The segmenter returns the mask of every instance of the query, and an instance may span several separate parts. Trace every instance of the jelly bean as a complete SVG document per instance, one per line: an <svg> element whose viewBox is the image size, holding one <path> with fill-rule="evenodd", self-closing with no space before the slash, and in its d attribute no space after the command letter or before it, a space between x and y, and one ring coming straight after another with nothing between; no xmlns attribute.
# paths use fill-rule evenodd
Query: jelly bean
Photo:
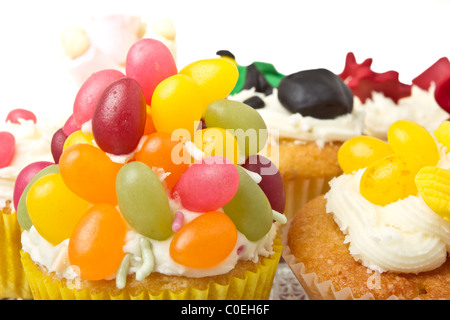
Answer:
<svg viewBox="0 0 450 320"><path fill-rule="evenodd" d="M172 133L175 129L182 129L187 130L191 138L196 130L195 122L200 121L203 111L205 103L200 89L193 79L183 74L177 74L162 81L156 88L153 95L151 107L153 120L156 130L160 132Z"/></svg>
<svg viewBox="0 0 450 320"><path fill-rule="evenodd" d="M450 191L448 187L450 184L450 170L448 169L428 166L422 168L415 177L415 182L422 199L433 211L445 219L445 220L450 222Z"/></svg>
<svg viewBox="0 0 450 320"><path fill-rule="evenodd" d="M439 126L434 132L434 134L438 141L446 147L448 152L450 149L450 121L443 121Z"/></svg>
<svg viewBox="0 0 450 320"><path fill-rule="evenodd" d="M201 163L197 163L190 166L180 178L173 191L174 196L179 198L182 204L186 209L197 212L213 211L219 209L233 198L239 186L239 175L235 165L230 161L223 157L217 156L211 156L203 159Z"/></svg>
<svg viewBox="0 0 450 320"><path fill-rule="evenodd" d="M14 156L15 152L15 137L10 132L2 131L4 132L0 132L0 168L3 168L9 166Z"/></svg>
<svg viewBox="0 0 450 320"><path fill-rule="evenodd" d="M138 161L134 161L126 164L122 167L117 176L116 183L116 192L121 213L130 226L139 233L149 238L157 240L164 240L170 237L173 233L172 228L173 215L170 209L168 199L164 188L157 176L147 165Z"/></svg>
<svg viewBox="0 0 450 320"><path fill-rule="evenodd" d="M251 107L241 102L230 100L218 100L211 103L207 108L203 116L207 127L219 127L233 130L233 134L236 136L239 147L246 157L252 154L255 154L261 150L266 143L268 136L266 124L259 113Z"/></svg>
<svg viewBox="0 0 450 320"><path fill-rule="evenodd" d="M349 174L355 171L368 166L380 159L388 155L394 153L389 145L389 144L377 138L368 136L357 136L359 137L354 137L344 142L338 152L338 162L344 173Z"/></svg>
<svg viewBox="0 0 450 320"><path fill-rule="evenodd" d="M63 131L66 136L70 136L73 132L77 131L80 129L77 124L73 115L73 113L66 121L62 129L63 129Z"/></svg>
<svg viewBox="0 0 450 320"><path fill-rule="evenodd" d="M107 204L96 204L89 208L79 221L70 237L68 248L69 261L72 266L76 266L74 269L81 278L88 280L98 280L105 279L113 275L118 268L124 255L123 247L127 230L126 224L118 211L114 206Z"/></svg>
<svg viewBox="0 0 450 320"><path fill-rule="evenodd" d="M272 209L280 213L283 213L285 208L286 196L285 186L281 174L275 165L267 158L261 155L251 155L246 160L242 167L248 170L256 173L261 176L261 180L258 184L265 194L271 205Z"/></svg>
<svg viewBox="0 0 450 320"><path fill-rule="evenodd" d="M142 39L133 44L129 50L126 59L126 75L131 78L135 79L140 85L144 93L145 99L148 105L152 105L152 97L155 89L160 82L169 77L177 73L177 68L173 57L169 49L160 41L153 39L145 38L147 39Z"/></svg>
<svg viewBox="0 0 450 320"><path fill-rule="evenodd" d="M82 128L82 125L91 120L95 110L96 105L100 96L100 95L107 86L114 81L125 76L122 72L112 69L105 69L94 73L82 84L75 98L73 109L73 115L78 128Z"/></svg>
<svg viewBox="0 0 450 320"><path fill-rule="evenodd" d="M174 137L170 134L162 132L155 132L148 136L139 151L135 153L135 158L136 160L144 163L150 167L162 168L164 172L169 174L164 180L168 189L172 189L180 177L188 168L189 162L184 159L187 154L182 142Z"/></svg>
<svg viewBox="0 0 450 320"><path fill-rule="evenodd" d="M414 180L416 175L422 166L419 158L412 154L402 154L394 153L379 160L370 165L364 172L361 178L360 187L360 192L363 197L374 204L384 206L388 204L405 198L411 195L417 195L417 189Z"/></svg>
<svg viewBox="0 0 450 320"><path fill-rule="evenodd" d="M234 135L226 130L222 128L208 128L196 131L194 135L194 143L198 149L202 150L205 157L212 156L221 156L225 157L231 161L235 164L237 164L239 160L240 153L238 144L236 139Z"/></svg>
<svg viewBox="0 0 450 320"><path fill-rule="evenodd" d="M27 203L27 198L28 192L32 185L40 178L46 175L54 173L59 173L59 166L54 164L46 167L41 170L33 176L31 180L30 180L21 194L17 207L17 217L20 227L25 230L29 230L31 227L33 225L28 212Z"/></svg>
<svg viewBox="0 0 450 320"><path fill-rule="evenodd" d="M104 90L99 99L92 119L92 131L97 145L105 152L118 155L131 153L137 146L144 132L146 116L147 116L145 99L139 84L134 80L130 78L123 78L113 82Z"/></svg>
<svg viewBox="0 0 450 320"><path fill-rule="evenodd" d="M63 128L59 128L54 134L51 141L51 152L55 163L57 164L59 163L59 159L63 151L65 142L67 138L63 130Z"/></svg>
<svg viewBox="0 0 450 320"><path fill-rule="evenodd" d="M9 112L6 118L6 122L10 121L12 123L20 124L19 118L20 119L26 120L30 120L35 123L37 122L37 118L33 112L25 109L14 109Z"/></svg>
<svg viewBox="0 0 450 320"><path fill-rule="evenodd" d="M27 185L34 176L40 171L46 167L55 163L44 161L40 161L38 162L34 162L24 167L20 172L17 177L14 185L13 198L14 207L17 212L17 207L19 203L20 198L23 192Z"/></svg>
<svg viewBox="0 0 450 320"><path fill-rule="evenodd" d="M228 96L235 86L239 76L239 73L236 65L229 61L221 58L217 58L213 59L207 59L194 62L188 65L178 72L191 77L195 81L202 91L205 101L205 109L212 102L220 99L224 99Z"/></svg>
<svg viewBox="0 0 450 320"><path fill-rule="evenodd" d="M103 152L96 147L86 144L76 144L67 148L62 154L59 162L60 172L64 182L70 190L82 198L91 203L102 203L117 204L117 199L115 189L116 176L122 165L114 162Z"/></svg>
<svg viewBox="0 0 450 320"><path fill-rule="evenodd" d="M54 173L43 176L38 179L31 187L28 192L27 199L27 205L29 216L38 233L51 244L56 245L62 241L69 238L79 220L91 204L70 191L64 183L60 174Z"/></svg>
<svg viewBox="0 0 450 320"><path fill-rule="evenodd" d="M202 214L187 224L182 227L180 231L176 233L170 244L169 253L174 261L184 266L196 268L208 268L216 266L228 257L235 247L237 240L237 231L235 226L228 216L220 212L213 211Z"/></svg>
<svg viewBox="0 0 450 320"><path fill-rule="evenodd" d="M262 190L257 184L241 167L237 166L239 177L239 187L234 197L226 204L223 207L224 212L229 216L239 231L245 235L250 241L256 241L263 237L271 228L273 220L272 209L270 203Z"/></svg>
<svg viewBox="0 0 450 320"><path fill-rule="evenodd" d="M439 152L433 137L431 135L424 127L414 122L407 120L400 120L391 125L388 130L388 142L394 152L399 153L411 153L415 154L421 158L423 167L428 165L432 166L436 165L439 160Z"/></svg>
<svg viewBox="0 0 450 320"><path fill-rule="evenodd" d="M69 147L76 144L86 144L93 145L94 143L94 135L89 133L84 133L80 130L78 130L74 132L69 136L68 136L64 142L63 149L63 151Z"/></svg>

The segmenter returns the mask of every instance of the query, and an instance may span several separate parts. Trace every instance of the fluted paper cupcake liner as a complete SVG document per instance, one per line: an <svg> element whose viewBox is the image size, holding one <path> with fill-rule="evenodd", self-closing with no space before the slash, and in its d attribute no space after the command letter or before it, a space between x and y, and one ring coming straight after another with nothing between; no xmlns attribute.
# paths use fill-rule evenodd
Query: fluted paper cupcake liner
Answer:
<svg viewBox="0 0 450 320"><path fill-rule="evenodd" d="M7 213L2 211L0 221L0 298L10 298L31 299L32 297L21 262L20 257L21 242L20 237L22 231L18 223L16 213Z"/></svg>
<svg viewBox="0 0 450 320"><path fill-rule="evenodd" d="M298 177L283 177L284 182L286 191L286 199L285 214L288 219L290 219L310 200L322 194L326 193L329 189L329 181L334 177L328 178L317 178L305 179Z"/></svg>
<svg viewBox="0 0 450 320"><path fill-rule="evenodd" d="M255 271L246 271L244 278L233 277L225 284L221 284L214 282L210 283L206 289L198 289L190 286L180 293L175 293L168 289L161 289L158 294L153 294L148 290L142 290L137 293L133 293L130 289L126 287L118 292L119 294L114 295L106 290L94 290L87 288L78 288L64 279L59 278L53 274L45 274L39 265L33 262L28 253L21 251L22 263L32 291L33 297L37 300L242 300L264 300L269 298L271 288L282 250L281 240L278 236L274 242L273 246L274 254L266 258L262 258L258 264Z"/></svg>
<svg viewBox="0 0 450 320"><path fill-rule="evenodd" d="M367 293L359 297L355 297L350 287L343 288L342 290L336 290L330 280L320 282L317 274L307 271L304 264L295 257L291 252L287 242L287 238L288 232L292 219L288 221L283 230L282 237L282 242L283 246L282 255L283 258L291 269L297 279L300 283L310 300L375 300L375 299L372 293ZM392 295L386 300L399 300L398 296ZM417 298L416 300L421 300Z"/></svg>

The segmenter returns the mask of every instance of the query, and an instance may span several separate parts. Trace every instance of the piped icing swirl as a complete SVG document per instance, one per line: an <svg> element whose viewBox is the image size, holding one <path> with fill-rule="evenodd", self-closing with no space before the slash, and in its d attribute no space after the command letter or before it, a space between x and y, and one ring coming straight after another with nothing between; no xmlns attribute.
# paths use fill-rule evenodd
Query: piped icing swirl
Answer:
<svg viewBox="0 0 450 320"><path fill-rule="evenodd" d="M330 181L331 190L326 194L327 204L326 208L328 213L332 214L341 231L346 235L345 242L349 244L349 250L355 259L368 268L381 272L390 271L402 273L415 273L432 270L438 267L446 261L447 254L450 250L450 223L444 220L427 206L420 196L411 196L385 206L377 206L365 199L359 192L360 179L365 169L361 169L353 174L345 174Z"/></svg>

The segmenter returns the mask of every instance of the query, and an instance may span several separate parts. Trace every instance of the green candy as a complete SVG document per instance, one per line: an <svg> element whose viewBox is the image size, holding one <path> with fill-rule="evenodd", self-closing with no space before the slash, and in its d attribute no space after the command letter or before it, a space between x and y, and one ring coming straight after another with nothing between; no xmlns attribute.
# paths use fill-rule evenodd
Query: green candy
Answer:
<svg viewBox="0 0 450 320"><path fill-rule="evenodd" d="M239 232L243 234L251 241L256 241L260 239L269 232L273 222L273 216L271 206L266 196L262 190L258 185L241 167L237 166L239 177L239 187L234 197L223 208L224 212L228 215L235 225Z"/></svg>
<svg viewBox="0 0 450 320"><path fill-rule="evenodd" d="M244 153L245 157L258 152L264 147L267 141L268 135L267 127L261 115L253 108L241 102L224 99L212 102L207 108L203 117L207 127L219 127L230 131L235 135L240 151Z"/></svg>
<svg viewBox="0 0 450 320"><path fill-rule="evenodd" d="M141 162L135 161L126 164L119 170L116 180L116 191L119 207L123 216L130 226L139 233L149 238L156 240L164 240L168 238L173 234L172 227L173 215L171 211L165 189L155 173L150 169L152 168Z"/></svg>

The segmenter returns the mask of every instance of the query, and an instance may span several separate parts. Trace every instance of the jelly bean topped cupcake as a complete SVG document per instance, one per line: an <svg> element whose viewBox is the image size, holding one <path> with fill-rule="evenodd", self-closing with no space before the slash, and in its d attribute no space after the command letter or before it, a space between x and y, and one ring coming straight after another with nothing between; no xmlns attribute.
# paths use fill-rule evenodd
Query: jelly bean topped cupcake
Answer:
<svg viewBox="0 0 450 320"><path fill-rule="evenodd" d="M422 126L409 120L396 121L389 127L387 143L375 137L363 136L351 139L344 143L339 152L339 162L345 174L331 181L331 190L325 195L327 212L331 213L349 243L349 250L353 257L367 267L380 272L415 273L430 271L440 267L446 260L450 245L450 225L449 196L448 192L450 172L450 165L448 154L450 126L448 122L443 122L434 133L437 140Z"/></svg>
<svg viewBox="0 0 450 320"><path fill-rule="evenodd" d="M447 58L441 58L429 68L412 80L411 84L406 84L399 81L399 74L395 71L389 71L381 73L374 72L371 68L372 59L367 59L361 63L357 63L354 54L350 52L347 56L344 70L338 75L350 88L354 95L355 107L364 111L364 133L376 137L386 140L389 126L397 120L409 120L419 123L431 132L438 128L439 124L449 118L449 99L446 88L450 85L450 64Z"/></svg>
<svg viewBox="0 0 450 320"><path fill-rule="evenodd" d="M178 71L168 47L156 40L143 38L130 48L126 61L126 75L108 69L92 74L81 87L75 100L71 133L54 146L60 149L58 163L39 172L27 186L21 197L24 210L19 210L25 231L22 236L23 249L35 263L45 266L48 272L54 272L61 278L94 281L115 279L116 288L125 289L132 274L139 283L154 273L199 278L229 273L241 260L255 262L273 254L273 242L276 235L276 221L284 222L284 187L277 168L267 159L256 154L266 144L267 134L265 123L254 109L242 103L225 99L235 85L239 74L235 65L221 58L196 61Z"/></svg>

